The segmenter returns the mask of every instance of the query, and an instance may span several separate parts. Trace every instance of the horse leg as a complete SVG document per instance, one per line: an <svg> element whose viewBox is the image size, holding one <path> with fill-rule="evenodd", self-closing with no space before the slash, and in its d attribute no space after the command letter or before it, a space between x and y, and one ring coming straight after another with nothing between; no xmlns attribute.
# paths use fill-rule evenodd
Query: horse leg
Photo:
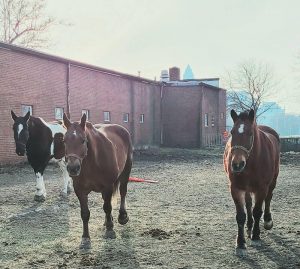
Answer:
<svg viewBox="0 0 300 269"><path fill-rule="evenodd" d="M131 170L132 164L132 159L130 158L128 158L126 165L123 172L120 176L119 181L120 179L120 192L121 200L119 212L118 221L121 225L125 225L129 220L129 218L126 209L126 202L125 200L127 192L127 187Z"/></svg>
<svg viewBox="0 0 300 269"><path fill-rule="evenodd" d="M260 226L259 228L260 219L262 215L263 212L262 209L263 202L266 196L266 192L265 189L261 189L260 191L255 193L255 205L253 210L254 224L252 236L252 243L255 244L260 245Z"/></svg>
<svg viewBox="0 0 300 269"><path fill-rule="evenodd" d="M65 162L62 160L61 159L58 163L59 166L61 171L62 171L63 179L63 188L61 192L62 197L66 197L71 193L72 189L72 181L70 177L69 176L66 166L66 162Z"/></svg>
<svg viewBox="0 0 300 269"><path fill-rule="evenodd" d="M129 220L129 218L127 214L126 207L126 203L125 199L127 192L128 177L127 176L127 180L120 183L120 192L121 200L119 212L118 221L121 225L125 225Z"/></svg>
<svg viewBox="0 0 300 269"><path fill-rule="evenodd" d="M36 177L36 192L34 198L35 201L40 202L44 202L46 197L46 190L43 177L44 168L42 169L34 169Z"/></svg>
<svg viewBox="0 0 300 269"><path fill-rule="evenodd" d="M272 216L271 217L270 206L271 200L273 195L273 191L275 187L276 183L276 181L274 181L274 182L270 187L267 195L265 199L265 204L264 221L264 228L268 230L272 229L273 225Z"/></svg>
<svg viewBox="0 0 300 269"><path fill-rule="evenodd" d="M245 192L237 189L232 186L231 187L231 194L235 204L236 208L236 219L238 226L238 232L236 244L236 253L239 255L245 255L246 253L246 243L244 233L244 227L246 220L246 214L244 209L245 201Z"/></svg>
<svg viewBox="0 0 300 269"><path fill-rule="evenodd" d="M113 218L111 213L112 211L111 198L112 200L112 191L106 191L102 193L103 201L104 199L103 209L106 215L105 218L105 222L104 224L106 228L106 232L104 236L104 238L108 238L112 239L116 238L116 235L113 229L114 224L113 223Z"/></svg>
<svg viewBox="0 0 300 269"><path fill-rule="evenodd" d="M252 200L251 196L249 192L246 192L245 197L247 213L247 234L249 238L251 238L251 234L253 225L253 221L252 208Z"/></svg>
<svg viewBox="0 0 300 269"><path fill-rule="evenodd" d="M79 247L81 249L90 249L91 247L91 243L90 239L89 230L88 224L90 216L90 212L88 206L88 195L86 194L84 194L75 190L75 191L80 203L81 213L81 217L83 224L83 229L82 240Z"/></svg>

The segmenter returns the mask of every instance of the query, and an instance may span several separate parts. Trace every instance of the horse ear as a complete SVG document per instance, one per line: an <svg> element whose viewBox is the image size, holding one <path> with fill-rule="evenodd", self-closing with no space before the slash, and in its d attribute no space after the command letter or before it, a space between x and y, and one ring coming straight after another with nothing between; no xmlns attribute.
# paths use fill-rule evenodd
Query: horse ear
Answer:
<svg viewBox="0 0 300 269"><path fill-rule="evenodd" d="M231 116L233 120L234 123L237 119L238 117L238 116L234 109L232 109L231 112Z"/></svg>
<svg viewBox="0 0 300 269"><path fill-rule="evenodd" d="M11 110L11 115L13 120L16 121L17 117L15 113L14 114L13 110Z"/></svg>
<svg viewBox="0 0 300 269"><path fill-rule="evenodd" d="M68 129L71 124L71 123L66 114L65 112L63 115L63 122L64 126Z"/></svg>
<svg viewBox="0 0 300 269"><path fill-rule="evenodd" d="M250 121L252 121L253 122L255 117L255 113L253 109L252 108L249 112L248 116L249 116Z"/></svg>
<svg viewBox="0 0 300 269"><path fill-rule="evenodd" d="M86 120L87 118L85 113L84 113L81 118L80 124L83 129L85 129Z"/></svg>
<svg viewBox="0 0 300 269"><path fill-rule="evenodd" d="M24 118L26 122L29 120L30 115L30 111L28 111L25 116Z"/></svg>

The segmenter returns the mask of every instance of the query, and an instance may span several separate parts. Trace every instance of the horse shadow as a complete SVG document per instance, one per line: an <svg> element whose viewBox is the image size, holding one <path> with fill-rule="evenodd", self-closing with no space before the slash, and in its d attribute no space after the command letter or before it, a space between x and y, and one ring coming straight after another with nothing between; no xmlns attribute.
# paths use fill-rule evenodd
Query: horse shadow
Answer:
<svg viewBox="0 0 300 269"><path fill-rule="evenodd" d="M120 227L120 230L116 228L117 235L117 239L106 239L102 238L103 234L99 235L100 237L100 243L96 244L98 248L93 247L92 250L86 253L81 253L81 259L79 263L80 265L78 268L82 268L80 266L93 266L93 268L124 268L122 267L130 268L134 268L138 269L141 268L136 256L134 244L135 231L133 231L129 225L128 226Z"/></svg>
<svg viewBox="0 0 300 269"><path fill-rule="evenodd" d="M277 234L271 234L271 233L267 236L271 239L272 243L268 243L262 240L262 246L250 246L259 252L259 254L265 256L269 260L276 264L277 268L300 268L300 244L297 248L290 240L281 236ZM253 258L249 255L245 257L244 256L243 261L253 268L264 268L264 266L259 263L257 258Z"/></svg>

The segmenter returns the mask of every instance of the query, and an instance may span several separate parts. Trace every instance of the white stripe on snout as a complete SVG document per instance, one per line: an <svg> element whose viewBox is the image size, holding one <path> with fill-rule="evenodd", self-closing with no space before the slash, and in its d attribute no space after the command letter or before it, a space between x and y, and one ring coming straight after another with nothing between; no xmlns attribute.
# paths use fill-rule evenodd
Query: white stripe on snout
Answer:
<svg viewBox="0 0 300 269"><path fill-rule="evenodd" d="M244 133L244 124L241 124L238 130L238 131L240 134Z"/></svg>
<svg viewBox="0 0 300 269"><path fill-rule="evenodd" d="M20 134L24 127L23 128L23 124L19 124L18 127L17 133L18 131L18 138Z"/></svg>
<svg viewBox="0 0 300 269"><path fill-rule="evenodd" d="M75 136L77 135L76 130L73 131L73 132L74 137Z"/></svg>

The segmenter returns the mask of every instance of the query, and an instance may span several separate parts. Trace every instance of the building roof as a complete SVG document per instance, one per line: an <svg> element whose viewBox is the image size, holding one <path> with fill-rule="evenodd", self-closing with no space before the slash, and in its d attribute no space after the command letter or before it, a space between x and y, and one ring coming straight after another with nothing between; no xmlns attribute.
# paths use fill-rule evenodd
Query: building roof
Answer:
<svg viewBox="0 0 300 269"><path fill-rule="evenodd" d="M25 54L30 55L49 60L66 64L69 64L74 66L78 66L83 68L90 69L103 73L114 76L133 80L144 83L157 85L161 85L161 82L148 79L120 72L104 68L89 64L80 62L75 60L65 58L49 54L32 49L27 48L15 45L8 44L3 42L0 42L0 49L6 49L17 52Z"/></svg>
<svg viewBox="0 0 300 269"><path fill-rule="evenodd" d="M203 85L210 88L217 89L222 89L218 87L210 84L210 81L219 81L219 78L197 79L186 79L178 81L172 81L162 82L148 79L109 69L108 69L93 65L66 58L61 57L31 49L20 46L8 44L0 41L0 49L5 49L13 51L24 54L30 55L44 59L48 60L62 63L66 64L70 64L70 65L97 71L109 75L124 78L134 80L142 83L151 84L159 86L161 85L178 86L196 86Z"/></svg>

